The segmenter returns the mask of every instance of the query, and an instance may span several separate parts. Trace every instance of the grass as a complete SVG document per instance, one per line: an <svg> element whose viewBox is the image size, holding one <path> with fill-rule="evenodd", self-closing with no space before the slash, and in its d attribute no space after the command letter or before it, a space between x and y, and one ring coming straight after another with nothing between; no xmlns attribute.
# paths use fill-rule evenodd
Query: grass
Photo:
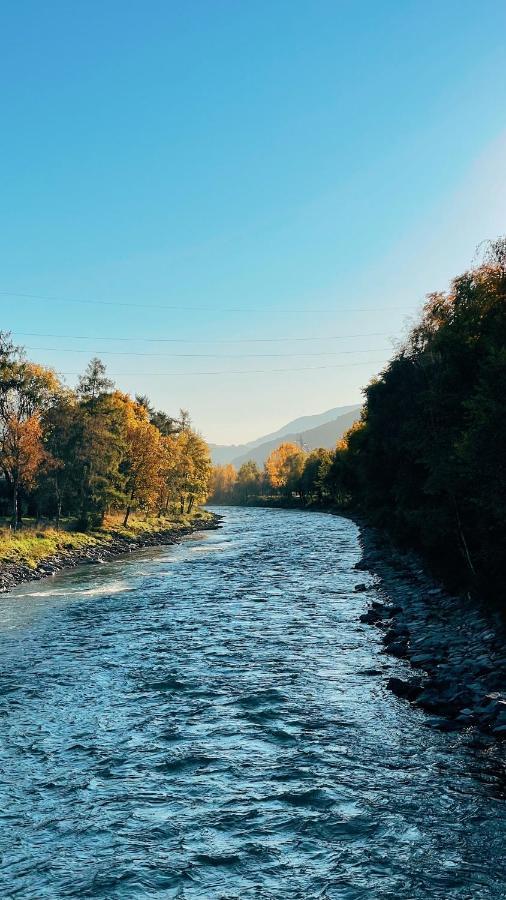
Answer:
<svg viewBox="0 0 506 900"><path fill-rule="evenodd" d="M26 565L33 569L46 558L55 555L61 550L80 549L93 546L97 543L97 539L93 534L65 531L57 531L53 528L46 528L42 530L29 527L16 532L5 529L0 529L0 564L9 562Z"/></svg>
<svg viewBox="0 0 506 900"><path fill-rule="evenodd" d="M122 525L124 514L118 512L107 516L102 527L92 532L86 533L71 530L71 522L65 522L59 531L49 525L40 526L26 519L21 530L13 531L6 527L0 527L0 564L13 563L35 568L45 559L66 550L79 550L107 543L117 536L133 538L168 530L179 531L189 526L198 518L208 518L212 515L204 510L197 510L188 515L176 513L167 516L131 515L127 528Z"/></svg>

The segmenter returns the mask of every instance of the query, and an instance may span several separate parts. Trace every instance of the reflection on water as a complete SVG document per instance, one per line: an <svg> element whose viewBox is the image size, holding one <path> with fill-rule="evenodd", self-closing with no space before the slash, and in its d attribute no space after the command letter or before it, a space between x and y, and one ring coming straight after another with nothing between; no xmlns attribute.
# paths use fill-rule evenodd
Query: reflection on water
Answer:
<svg viewBox="0 0 506 900"><path fill-rule="evenodd" d="M506 894L503 749L461 735L443 734L426 727L424 716L385 692L383 674L404 666L383 656L375 631L357 620L367 597L353 588L365 575L352 569L359 556L356 526L344 518L297 512L230 509L223 530L162 550L149 550L117 562L83 569L23 588L0 599L0 767L1 771L0 896L30 898L97 897L227 898L503 898Z"/></svg>

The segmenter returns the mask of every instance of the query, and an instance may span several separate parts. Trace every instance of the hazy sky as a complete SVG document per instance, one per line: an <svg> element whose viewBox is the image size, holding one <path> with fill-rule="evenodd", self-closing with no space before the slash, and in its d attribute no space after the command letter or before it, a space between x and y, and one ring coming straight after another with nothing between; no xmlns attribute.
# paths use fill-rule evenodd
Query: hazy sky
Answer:
<svg viewBox="0 0 506 900"><path fill-rule="evenodd" d="M501 0L310 2L262 2L89 0L85 3L16 1L1 8L0 277L1 328L12 330L32 358L56 367L72 385L92 354L101 355L122 389L147 393L155 404L170 412L188 406L195 423L211 441L240 442L276 428L289 418L360 400L360 388L378 370L426 292L445 287L448 279L471 262L478 242L505 232L506 76L505 44L506 4Z"/></svg>

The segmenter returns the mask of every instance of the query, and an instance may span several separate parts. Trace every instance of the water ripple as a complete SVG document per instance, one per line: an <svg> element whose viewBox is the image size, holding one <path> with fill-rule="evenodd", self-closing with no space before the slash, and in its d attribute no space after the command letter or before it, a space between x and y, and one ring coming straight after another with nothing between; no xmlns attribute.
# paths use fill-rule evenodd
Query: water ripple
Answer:
<svg viewBox="0 0 506 900"><path fill-rule="evenodd" d="M165 550L147 551L117 562L73 572L2 598L0 697L0 896L41 899L66 897L149 898L292 900L387 900L489 900L506 896L504 751L499 747L426 728L423 715L384 690L384 676L405 663L386 661L373 630L358 621L366 599L353 588L368 575L353 569L360 556L356 525L344 518L298 512L230 509L223 530ZM369 577L369 599L377 588Z"/></svg>

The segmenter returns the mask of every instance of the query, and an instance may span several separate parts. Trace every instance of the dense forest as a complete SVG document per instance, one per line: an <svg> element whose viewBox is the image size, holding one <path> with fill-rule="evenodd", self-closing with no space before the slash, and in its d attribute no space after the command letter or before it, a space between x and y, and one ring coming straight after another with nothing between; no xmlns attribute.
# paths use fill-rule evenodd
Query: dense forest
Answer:
<svg viewBox="0 0 506 900"><path fill-rule="evenodd" d="M308 454L294 444L284 444L272 453L262 473L250 462L236 472L231 466L215 468L213 476L214 498L222 502L250 503L274 496L281 501L351 508L364 513L370 521L389 531L399 543L420 549L435 565L461 584L496 585L502 581L506 544L506 239L490 243L482 264L454 279L448 292L429 295L419 320L383 371L365 388L362 416L332 451L318 450Z"/></svg>
<svg viewBox="0 0 506 900"><path fill-rule="evenodd" d="M191 427L188 415L184 410L177 419L154 410L145 396L132 397L115 389L101 361L93 358L74 391L63 385L53 370L28 361L21 349L14 346L8 333L0 333L0 510L17 529L25 516L53 520L58 527L64 517L80 531L100 526L107 511L122 510L125 526L133 510L165 514L175 509L184 514L207 497L211 465L207 445Z"/></svg>

